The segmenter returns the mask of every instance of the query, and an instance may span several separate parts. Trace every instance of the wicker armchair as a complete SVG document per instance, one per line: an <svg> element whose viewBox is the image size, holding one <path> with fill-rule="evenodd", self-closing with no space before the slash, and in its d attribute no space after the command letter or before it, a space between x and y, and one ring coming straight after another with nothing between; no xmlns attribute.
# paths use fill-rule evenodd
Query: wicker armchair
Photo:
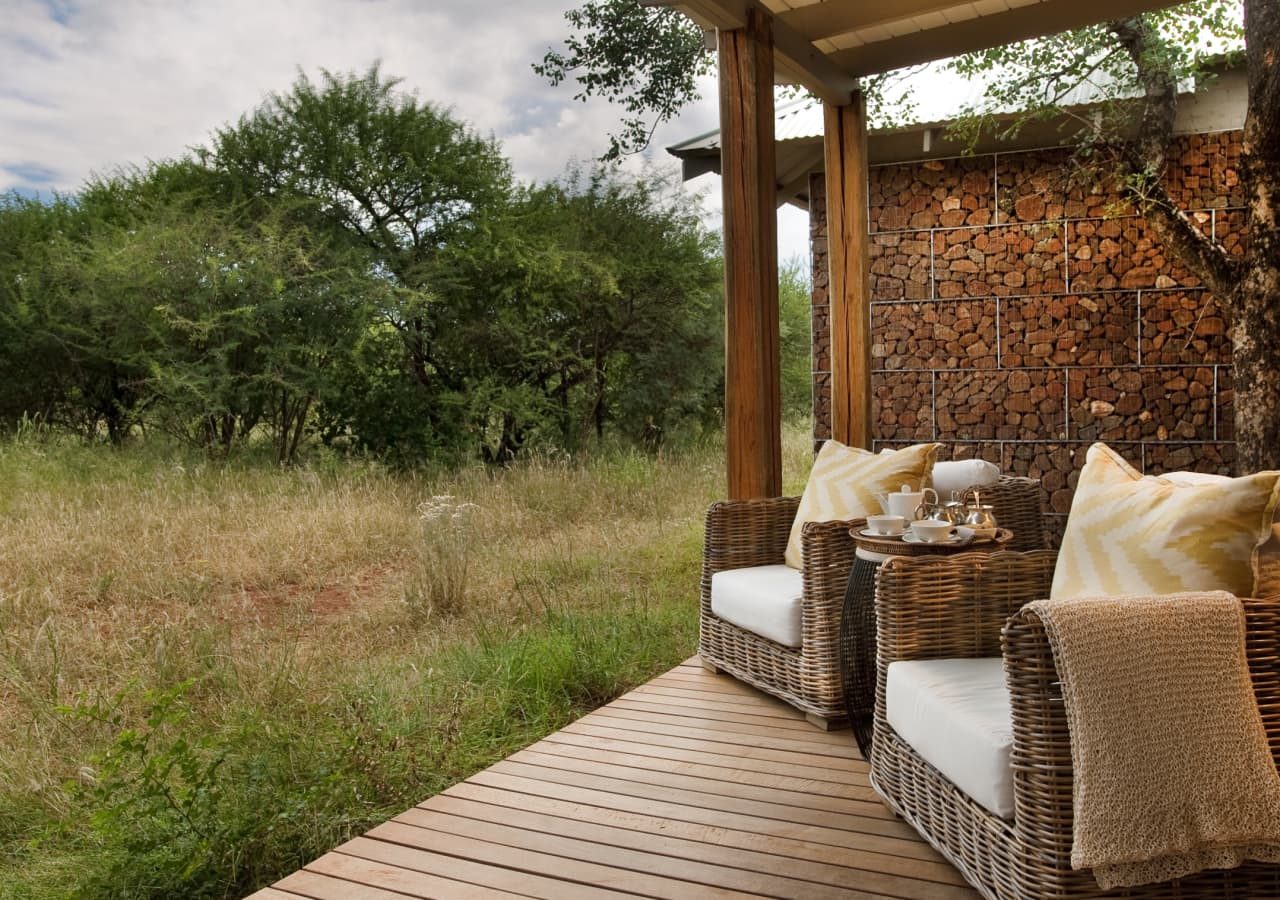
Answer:
<svg viewBox="0 0 1280 900"><path fill-rule="evenodd" d="M856 549L849 533L851 521L808 522L802 531L803 583L801 646L795 649L778 644L719 618L711 610L711 578L717 571L782 563L799 498L714 502L707 512L701 582L699 655L706 668L727 673L793 705L818 727L830 728L846 721L843 684L839 666L839 635L844 597ZM993 505L1000 524L1015 531L1014 549L1043 548L1045 539L1039 481L1004 476L997 484L981 490L983 501Z"/></svg>
<svg viewBox="0 0 1280 900"><path fill-rule="evenodd" d="M1013 531L1013 538L1006 549L1024 551L1044 549L1048 546L1043 511L1041 487L1038 480L1022 477L1002 476L996 484L976 489L971 487L962 493L961 499L967 503L979 496L982 503L992 505L999 524Z"/></svg>
<svg viewBox="0 0 1280 900"><path fill-rule="evenodd" d="M1018 611L1025 603L1048 595L1056 554L1043 551L891 559L880 570L876 606L879 619L875 733L871 764L872 783L885 800L956 866L984 897L1004 899L1106 897L1161 898L1280 898L1280 866L1253 863L1234 870L1211 871L1176 881L1107 893L1101 892L1091 872L1071 870L1073 768L1061 690L1044 628L1031 613ZM1011 697L1013 722L1014 816L1011 821L997 817L962 793L900 738L886 721L885 691L887 667L896 660L1000 656L1002 649ZM1246 600L1248 654L1256 692L1274 756L1280 760L1280 597L1268 601Z"/></svg>
<svg viewBox="0 0 1280 900"><path fill-rule="evenodd" d="M855 549L849 533L850 523L841 521L807 523L802 531L803 585L801 648L785 647L717 617L711 610L711 578L717 571L782 563L799 502L798 496L778 499L716 502L707 511L701 582L699 655L706 668L726 672L799 708L814 725L824 728L836 726L843 717L843 691L838 662L841 607Z"/></svg>

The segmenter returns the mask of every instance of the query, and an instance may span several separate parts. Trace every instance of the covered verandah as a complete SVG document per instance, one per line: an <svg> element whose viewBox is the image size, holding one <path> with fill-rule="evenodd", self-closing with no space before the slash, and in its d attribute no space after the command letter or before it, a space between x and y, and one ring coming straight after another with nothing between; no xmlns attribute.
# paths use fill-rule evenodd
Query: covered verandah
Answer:
<svg viewBox="0 0 1280 900"><path fill-rule="evenodd" d="M742 896L956 898L977 896L950 864L878 801L867 779L867 767L847 734L818 732L805 722L803 714L732 679L705 671L693 659L579 721L355 839L254 896L265 898L540 896ZM715 34L719 57L726 285L726 417L728 496L737 499L777 497L782 493L779 336L775 212L779 185L775 156L773 87L777 83L801 84L823 100L830 273L833 437L850 446L869 447L871 433L866 118L858 77L1170 5L1160 0L875 0L648 0L653 5L677 6Z"/></svg>
<svg viewBox="0 0 1280 900"><path fill-rule="evenodd" d="M776 158L774 84L800 85L822 100L824 109L824 159L829 271L832 438L848 446L870 448L872 435L867 123L865 99L858 88L858 78L1171 6L1167 0L978 0L974 2L916 0L641 0L646 5L678 7L715 36L719 59L720 125L726 301L726 386L725 409L727 488L730 499L776 497L781 495L780 378L775 207L795 193L788 180L803 177L810 161L799 161L793 174L779 169Z"/></svg>

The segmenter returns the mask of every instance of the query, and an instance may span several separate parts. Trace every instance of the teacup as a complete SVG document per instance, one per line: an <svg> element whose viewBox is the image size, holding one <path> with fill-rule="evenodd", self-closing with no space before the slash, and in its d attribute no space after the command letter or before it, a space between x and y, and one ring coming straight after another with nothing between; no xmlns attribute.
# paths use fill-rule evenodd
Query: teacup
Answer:
<svg viewBox="0 0 1280 900"><path fill-rule="evenodd" d="M948 541L956 532L956 527L948 522L928 520L919 520L911 523L910 528L913 537L920 541L930 543Z"/></svg>
<svg viewBox="0 0 1280 900"><path fill-rule="evenodd" d="M895 515L869 515L866 520L868 530L874 534L885 536L897 536L902 534L906 527L906 521L903 516Z"/></svg>

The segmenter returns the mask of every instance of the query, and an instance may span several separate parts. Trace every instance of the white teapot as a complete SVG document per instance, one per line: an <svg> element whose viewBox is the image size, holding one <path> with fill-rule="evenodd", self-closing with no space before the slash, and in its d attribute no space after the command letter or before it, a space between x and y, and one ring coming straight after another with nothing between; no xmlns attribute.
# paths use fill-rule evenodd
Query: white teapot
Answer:
<svg viewBox="0 0 1280 900"><path fill-rule="evenodd" d="M909 485L903 484L898 492L891 493L877 492L876 496L887 515L902 516L906 522L915 521L917 509L926 503L926 496L932 496L931 504L936 505L939 497L933 489L927 488L917 491L912 491Z"/></svg>

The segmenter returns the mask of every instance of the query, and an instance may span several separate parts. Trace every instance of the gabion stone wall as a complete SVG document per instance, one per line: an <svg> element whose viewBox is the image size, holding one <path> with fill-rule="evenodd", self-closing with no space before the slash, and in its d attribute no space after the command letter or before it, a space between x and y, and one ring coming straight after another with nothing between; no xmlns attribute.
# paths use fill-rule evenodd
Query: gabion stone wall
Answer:
<svg viewBox="0 0 1280 900"><path fill-rule="evenodd" d="M1061 529L1087 445L1102 439L1147 473L1189 468L1228 473L1233 459L1230 321L1193 273L1155 240L1145 222L1107 186L1074 184L1068 150L1046 150L876 166L870 178L874 432L877 447L941 440L950 458L986 457L1008 473L1041 478L1056 529ZM1182 137L1167 181L1172 195L1206 232L1237 253L1245 252L1243 197L1238 177L1239 131ZM830 382L825 219L821 173L811 180L813 256L814 436L818 442L830 435Z"/></svg>

